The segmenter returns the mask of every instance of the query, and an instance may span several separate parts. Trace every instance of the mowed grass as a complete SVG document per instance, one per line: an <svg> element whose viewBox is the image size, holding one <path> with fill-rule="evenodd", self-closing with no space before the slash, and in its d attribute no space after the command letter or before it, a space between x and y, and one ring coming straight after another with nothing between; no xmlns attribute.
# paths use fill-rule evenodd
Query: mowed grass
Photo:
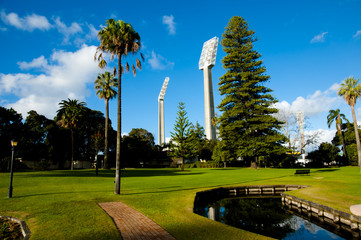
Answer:
<svg viewBox="0 0 361 240"><path fill-rule="evenodd" d="M268 239L266 237L224 225L220 223L206 219L193 213L193 203L196 192L207 189L225 186L281 184L297 184L311 186L304 189L292 192L293 195L348 212L351 205L361 204L361 177L360 170L356 167L325 169L312 169L310 175L294 176L295 169L255 169L241 168L213 169L189 169L183 172L176 169L131 169L123 170L122 174L121 195L114 195L114 171L101 170L97 177L94 170L55 171L33 172L14 172L13 198L7 199L10 173L0 173L0 215L10 215L26 220L32 232L32 239L121 239L120 235L112 220L97 204L101 202L121 201L143 213L155 221L178 239Z"/></svg>

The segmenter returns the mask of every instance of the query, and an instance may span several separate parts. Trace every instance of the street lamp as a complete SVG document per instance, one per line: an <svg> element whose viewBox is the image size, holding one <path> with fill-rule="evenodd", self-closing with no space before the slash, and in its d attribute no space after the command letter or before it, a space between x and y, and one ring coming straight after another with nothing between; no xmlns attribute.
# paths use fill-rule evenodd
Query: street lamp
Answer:
<svg viewBox="0 0 361 240"><path fill-rule="evenodd" d="M11 140L12 152L11 164L10 169L10 184L8 192L8 198L11 198L12 196L12 192L13 188L12 187L13 174L13 170L14 154L14 149L17 145L17 141L15 140Z"/></svg>

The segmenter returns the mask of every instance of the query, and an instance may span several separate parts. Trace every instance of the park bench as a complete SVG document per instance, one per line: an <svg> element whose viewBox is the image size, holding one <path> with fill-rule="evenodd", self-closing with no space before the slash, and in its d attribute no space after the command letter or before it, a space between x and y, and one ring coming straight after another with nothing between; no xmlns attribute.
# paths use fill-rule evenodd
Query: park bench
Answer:
<svg viewBox="0 0 361 240"><path fill-rule="evenodd" d="M310 173L310 169L298 169L297 171L296 169L295 175L305 175L305 174L309 175Z"/></svg>

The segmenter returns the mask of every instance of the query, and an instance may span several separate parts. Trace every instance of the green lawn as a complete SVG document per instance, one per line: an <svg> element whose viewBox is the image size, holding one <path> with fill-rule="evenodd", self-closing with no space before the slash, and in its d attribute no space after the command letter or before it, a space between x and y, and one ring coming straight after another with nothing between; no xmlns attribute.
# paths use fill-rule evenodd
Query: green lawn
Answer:
<svg viewBox="0 0 361 240"><path fill-rule="evenodd" d="M361 175L358 167L346 167L337 169L312 169L310 176L294 176L295 169L243 169L239 168L221 169L191 169L184 172L174 169L134 169L124 170L121 187L122 195L113 195L114 179L114 171L100 171L100 176L95 176L95 170L27 172L14 173L13 198L8 199L7 195L9 184L9 173L0 173L0 215L11 215L26 220L32 232L32 239L120 239L120 235L112 221L97 204L98 202L121 201L145 214L156 222L178 239L268 239L265 237L224 225L199 216L193 213L193 202L196 192L206 189L224 186L249 185L284 184L299 184L311 186L291 193L296 196L348 212L351 205L361 204Z"/></svg>

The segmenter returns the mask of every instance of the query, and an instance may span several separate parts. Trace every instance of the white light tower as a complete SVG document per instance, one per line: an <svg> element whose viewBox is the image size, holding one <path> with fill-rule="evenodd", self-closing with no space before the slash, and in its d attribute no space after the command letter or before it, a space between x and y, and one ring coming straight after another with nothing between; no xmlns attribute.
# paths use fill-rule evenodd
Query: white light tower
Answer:
<svg viewBox="0 0 361 240"><path fill-rule="evenodd" d="M303 124L304 126L304 113L302 112L297 112L296 114L297 122L300 128L301 140L301 153L304 159L305 150L304 137Z"/></svg>
<svg viewBox="0 0 361 240"><path fill-rule="evenodd" d="M163 84L158 98L159 112L159 116L158 123L159 121L158 136L158 143L159 145L163 145L165 143L165 139L164 114L164 98L167 87L169 81L169 77L166 77Z"/></svg>
<svg viewBox="0 0 361 240"><path fill-rule="evenodd" d="M212 124L212 120L214 116L214 100L213 96L212 75L211 70L215 63L217 51L218 42L218 38L214 37L204 43L201 55L199 62L199 70L203 70L204 78L204 93L205 115L205 131L207 139L212 140L216 140L216 133L215 128Z"/></svg>

